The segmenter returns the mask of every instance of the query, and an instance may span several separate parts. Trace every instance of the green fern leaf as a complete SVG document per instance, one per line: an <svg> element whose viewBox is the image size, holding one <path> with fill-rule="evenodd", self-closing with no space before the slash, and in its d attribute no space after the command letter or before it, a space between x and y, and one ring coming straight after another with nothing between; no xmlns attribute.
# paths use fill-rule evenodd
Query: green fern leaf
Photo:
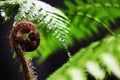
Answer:
<svg viewBox="0 0 120 80"><path fill-rule="evenodd" d="M15 17L15 22L17 22L23 20L31 21L35 23L37 25L39 26L37 27L47 27L48 32L49 30L53 31L55 36L59 39L59 42L60 40L62 44L63 42L64 47L67 48L67 44L66 44L67 42L65 38L68 33L69 29L68 31L67 25L69 24L67 17L60 11L41 1L28 1L25 3L20 4L19 12L18 13Z"/></svg>
<svg viewBox="0 0 120 80"><path fill-rule="evenodd" d="M41 53L45 54L41 48L40 50L40 47L44 47L45 51L47 51L46 54L46 56L50 55L52 51L51 46L56 49L55 46L55 45L59 45L61 44L56 41L58 40L62 43L63 47L67 50L68 43L67 42L67 37L69 30L69 28L67 27L69 23L69 19L59 10L53 7L48 4L41 1L33 0L13 0L9 1L1 1L0 4L1 2L0 6L1 6L4 13L12 16L12 13L7 13L10 12L10 11L15 9L13 8L17 6L14 5L20 6L18 8L18 11L16 15L15 16L14 20L14 24L20 21L30 21L34 23L40 31L42 38L42 39L46 37L44 36L48 36L49 33L49 39L48 38L48 37L43 41L41 39L41 44L37 51ZM50 34L52 34L58 39L53 40L53 37L52 37L51 42L46 40L48 39L49 41L52 35ZM51 47L50 48L48 51L47 47ZM9 6L11 6L11 8L6 8ZM36 53L36 51L34 52L32 53ZM15 12L14 10L13 12L13 13ZM7 17L6 15L5 18ZM43 34L44 32L45 34ZM46 34L47 32L48 34ZM33 56L32 54L31 56ZM56 43L53 43L54 42ZM47 43L49 44L46 44Z"/></svg>
<svg viewBox="0 0 120 80"><path fill-rule="evenodd" d="M92 43L91 45L87 47L82 49L75 54L75 56L73 56L70 60L54 73L46 80L59 80L63 78L65 78L62 80L86 80L87 76L86 71L90 73L93 77L97 79L101 79L103 80L105 77L106 72L108 72L113 73L119 80L120 78L120 66L119 64L120 58L119 51L120 53L119 46L120 40L119 36L115 37L111 36L110 38L110 36L104 39L104 40ZM106 69L103 68L108 68L108 70ZM103 66L100 66L101 65Z"/></svg>
<svg viewBox="0 0 120 80"><path fill-rule="evenodd" d="M0 15L4 18L4 22L11 18L15 13L17 10L19 5L18 5L16 1L18 1L16 0L14 1L0 1ZM2 22L1 21L1 23L2 23Z"/></svg>
<svg viewBox="0 0 120 80"><path fill-rule="evenodd" d="M74 35L74 39L78 40L78 41L86 39L86 40L90 39L96 35L96 36L103 33L101 33L101 29L103 31L107 31L113 35L115 35L111 29L112 28L114 28L110 26L111 23L115 24L116 18L117 20L120 16L119 11L120 13L120 1L118 0L107 0L103 1L99 0L93 1L95 0L89 0L85 2L82 0L74 0L74 2L73 2L69 0L65 0L65 3L68 8L68 10L65 10L66 14L68 15L71 20L71 31L70 31L72 35L73 37ZM80 35L78 35L74 34L76 33Z"/></svg>

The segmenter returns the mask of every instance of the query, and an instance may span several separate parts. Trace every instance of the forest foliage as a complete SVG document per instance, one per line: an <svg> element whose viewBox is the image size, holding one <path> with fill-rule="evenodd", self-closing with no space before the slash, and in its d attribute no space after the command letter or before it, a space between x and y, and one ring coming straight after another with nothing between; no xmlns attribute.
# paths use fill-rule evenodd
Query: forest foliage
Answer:
<svg viewBox="0 0 120 80"><path fill-rule="evenodd" d="M120 44L119 46L120 40L120 34L119 36L120 31L119 24L118 24L120 20L120 0L89 0L85 1L81 0L76 0L72 1L68 0L64 0L65 4L67 7L67 9L62 9L63 12L41 1L33 0L29 1L29 0L8 0L4 1L0 1L0 13L1 15L4 19L4 21L9 20L9 18L15 15L13 26L16 22L22 21L24 20L33 22L37 27L39 30L41 34L41 40L40 45L37 50L36 50L32 52L27 52L26 56L30 58L35 57L39 57L43 62L48 57L53 54L58 50L64 48L66 51L66 53L70 53L69 48L74 46L77 40L78 44L79 43L83 41L86 42L92 39L96 39L97 36L97 38L101 35L103 35L103 39L93 42L89 45L88 46L81 49L81 48L71 57L69 59L61 68L54 72L51 76L46 79L49 80L87 80L87 73L91 74L94 78L98 80L98 79L102 80L106 78L106 75L109 75L114 74L119 80L120 78ZM35 53L33 54L28 54L30 53ZM18 10L17 14L16 10Z"/></svg>

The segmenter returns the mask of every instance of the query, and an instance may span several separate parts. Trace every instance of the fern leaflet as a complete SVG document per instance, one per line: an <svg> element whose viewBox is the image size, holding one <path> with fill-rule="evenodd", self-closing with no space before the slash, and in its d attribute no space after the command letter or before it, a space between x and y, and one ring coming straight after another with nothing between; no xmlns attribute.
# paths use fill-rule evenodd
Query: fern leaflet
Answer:
<svg viewBox="0 0 120 80"><path fill-rule="evenodd" d="M85 2L81 0L74 0L74 2L73 2L69 0L65 0L65 3L68 8L68 10L65 10L66 14L68 15L71 20L71 26L70 26L72 30L71 31L72 36L74 36L74 40L75 39L79 41L85 39L89 39L93 37L95 36L93 35L97 35L102 34L100 30L104 31L108 31L114 35L115 35L113 31L111 29L115 28L110 26L111 23L115 24L116 18L117 20L120 16L119 11L120 13L120 1L118 0L111 0L113 1L109 0L104 1L98 0L94 1L94 0L87 1ZM76 35L75 32L79 34L79 36Z"/></svg>
<svg viewBox="0 0 120 80"><path fill-rule="evenodd" d="M87 76L86 71L90 73L95 79L101 79L103 80L105 77L106 72L108 72L110 74L112 73L117 76L119 80L120 78L120 67L119 63L120 59L119 50L120 52L119 47L120 40L119 36L115 37L111 36L110 38L110 36L104 39L104 40L92 43L91 45L87 47L82 49L75 54L75 56L73 56L70 60L54 73L46 80L61 80L59 79L66 80L87 80ZM103 69L106 68L108 69Z"/></svg>

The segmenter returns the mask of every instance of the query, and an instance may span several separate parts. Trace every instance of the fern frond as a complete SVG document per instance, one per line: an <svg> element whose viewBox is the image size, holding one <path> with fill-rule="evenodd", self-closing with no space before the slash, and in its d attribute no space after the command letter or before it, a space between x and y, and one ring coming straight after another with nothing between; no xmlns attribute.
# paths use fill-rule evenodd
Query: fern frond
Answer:
<svg viewBox="0 0 120 80"><path fill-rule="evenodd" d="M95 79L101 79L103 80L105 77L106 72L110 73L109 74L113 73L116 77L118 77L119 80L120 78L120 58L119 51L120 53L119 46L120 48L119 42L120 44L120 40L119 36L115 37L111 36L110 38L110 36L104 39L104 40L92 43L91 45L87 47L82 49L75 54L75 56L74 56L65 64L53 74L46 80L58 80L64 78L63 80L86 80L87 76L86 71L90 73Z"/></svg>
<svg viewBox="0 0 120 80"><path fill-rule="evenodd" d="M69 23L67 17L60 11L41 1L28 1L25 3L20 4L19 12L18 13L15 17L15 22L21 21L22 20L26 20L34 22L37 26L38 24L38 27L47 27L48 32L49 31L53 31L55 36L59 39L59 42L60 40L62 44L63 42L64 47L67 48L67 44L66 44L67 42L65 38L66 38L66 34L68 34L68 30L69 31L67 27L67 26Z"/></svg>
<svg viewBox="0 0 120 80"><path fill-rule="evenodd" d="M68 9L69 10L65 11L67 15L68 15L71 20L71 25L72 31L71 29L72 36L79 41L85 39L89 39L93 37L95 36L93 35L97 35L102 34L100 30L104 31L108 31L109 32L113 35L115 35L113 30L112 32L113 27L110 26L111 23L115 24L116 18L117 20L120 16L119 11L120 13L120 4L119 0L113 0L115 1L107 0L106 1L96 0L97 1L91 0L89 2L89 0L85 2L81 0L74 0L74 4L73 2L69 0L65 0L65 4L67 5ZM75 32L80 35L77 36L75 33Z"/></svg>
<svg viewBox="0 0 120 80"><path fill-rule="evenodd" d="M2 8L3 6L4 13L5 11L5 14L7 10L10 10L8 12L15 9L13 8L8 8L7 7L10 5L14 7L17 7L13 5L15 5L19 6L18 9L18 11L16 15L15 16L14 21L14 25L16 22L23 21L30 21L34 23L38 28L39 29L41 34L42 34L42 38L46 38L43 36L48 36L48 34L49 34L49 37L53 35L50 34L53 34L57 39L56 39L52 41L52 38L51 41L51 42L46 40L46 39L51 40L49 39L51 38L47 39L49 38L47 37L45 40L46 43L49 43L47 44L46 45L42 43L43 42L45 41L41 41L41 44L41 45L39 46L44 47L45 51L49 50L48 51L46 54L46 56L48 56L47 54L50 54L52 51L51 46L55 48L54 45L59 45L59 43L55 40L59 39L58 40L61 42L65 49L67 49L68 44L67 41L67 37L69 30L69 28L67 27L69 23L69 19L59 10L53 7L48 4L41 1L33 0L12 0L10 1L2 1L0 5ZM38 48L37 52L38 50L41 54L43 51L43 50ZM49 47L50 47L50 50L46 49ZM7 15L8 14L10 13L7 13ZM55 43L52 42L57 42ZM53 44L52 46L51 43ZM14 12L16 11L12 11ZM7 17L6 15L5 17ZM44 32L45 34L43 34ZM47 34L45 33L49 33ZM44 52L43 54L45 54Z"/></svg>
<svg viewBox="0 0 120 80"><path fill-rule="evenodd" d="M0 14L4 19L4 21L6 21L12 17L15 13L17 10L19 5L16 3L18 3L17 0L13 1L0 1ZM2 23L2 22L1 21L1 23Z"/></svg>

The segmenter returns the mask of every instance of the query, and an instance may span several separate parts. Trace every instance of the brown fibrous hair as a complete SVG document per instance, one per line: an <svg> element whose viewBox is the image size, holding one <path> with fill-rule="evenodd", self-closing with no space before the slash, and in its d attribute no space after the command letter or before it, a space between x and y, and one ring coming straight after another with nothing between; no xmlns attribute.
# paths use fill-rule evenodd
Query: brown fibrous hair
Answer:
<svg viewBox="0 0 120 80"><path fill-rule="evenodd" d="M12 47L14 48L15 45L13 44L19 44L21 46L22 50L27 51L31 51L35 50L38 46L40 42L40 34L36 27L35 26L32 22L22 21L17 23L13 26L13 27L9 37L10 41ZM25 37L26 36L28 37Z"/></svg>

